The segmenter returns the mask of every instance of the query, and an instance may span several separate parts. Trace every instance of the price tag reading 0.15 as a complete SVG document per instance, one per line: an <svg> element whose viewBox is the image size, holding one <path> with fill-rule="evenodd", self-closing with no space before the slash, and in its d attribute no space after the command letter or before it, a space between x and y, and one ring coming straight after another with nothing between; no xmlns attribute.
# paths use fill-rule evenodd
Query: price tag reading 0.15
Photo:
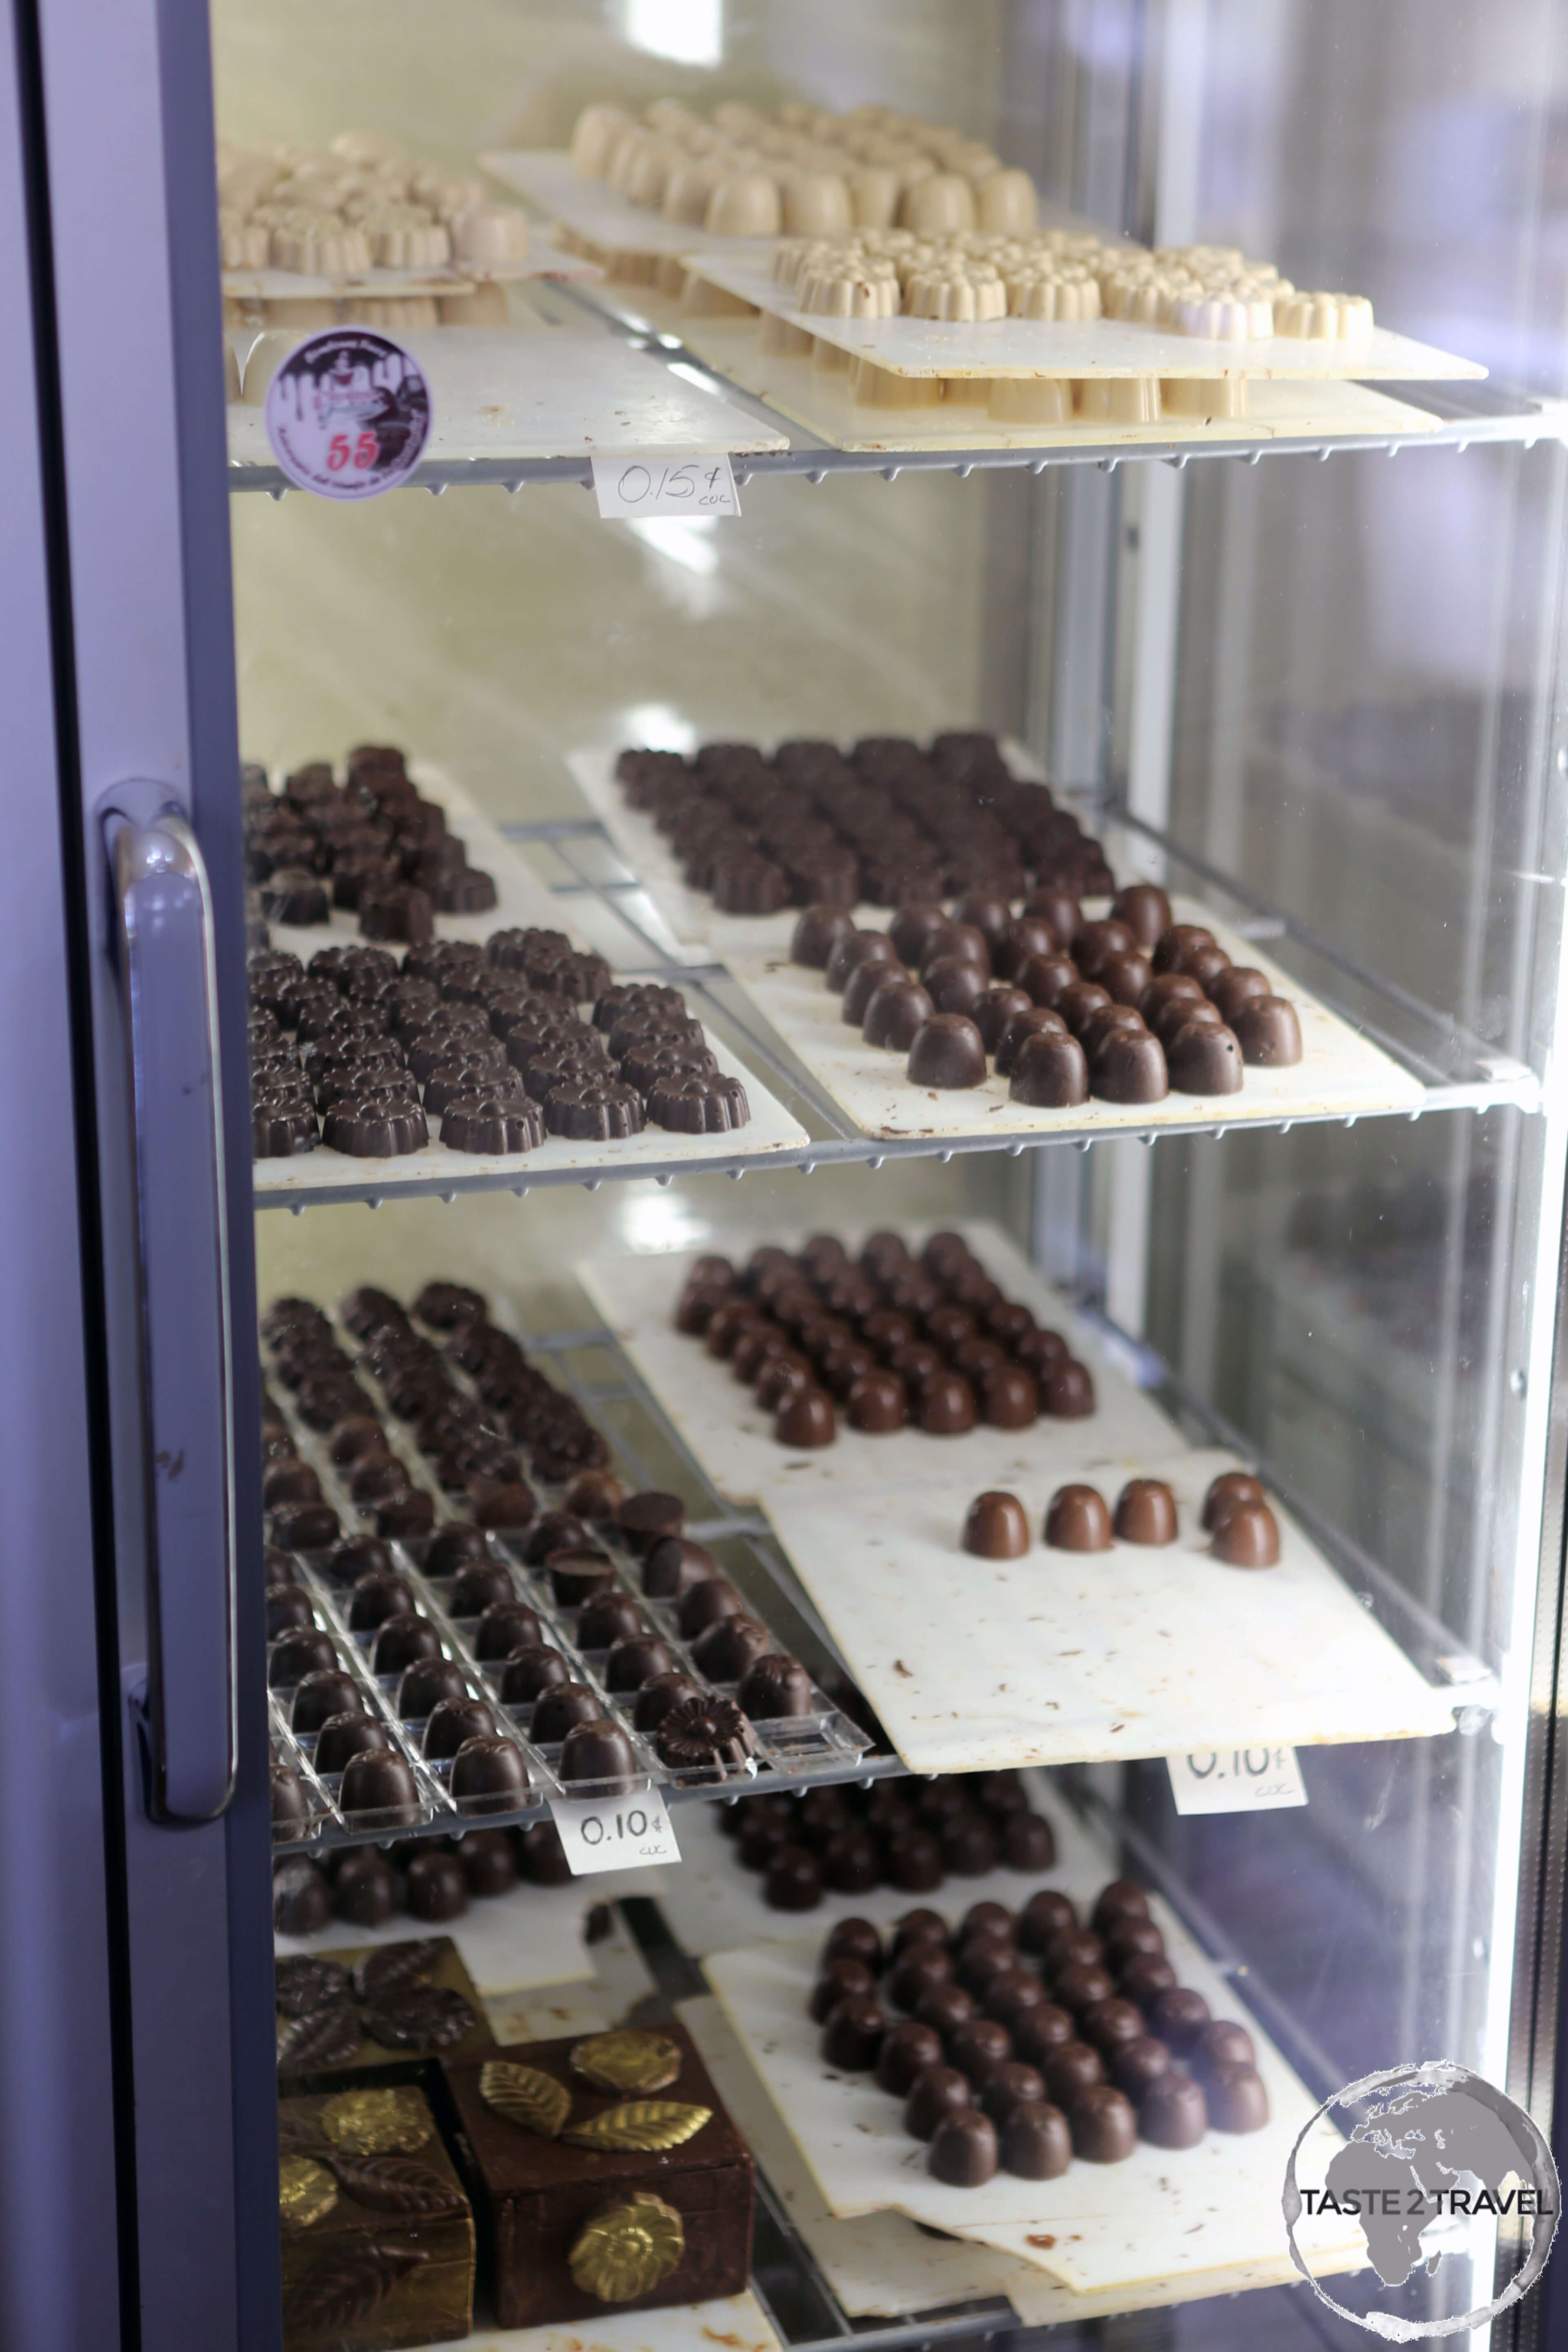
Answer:
<svg viewBox="0 0 1568 2352"><path fill-rule="evenodd" d="M1258 1811L1305 1805L1308 1801L1294 1747L1258 1747L1194 1751L1166 1759L1177 1813L1185 1815Z"/></svg>
<svg viewBox="0 0 1568 2352"><path fill-rule="evenodd" d="M680 1857L668 1811L657 1788L641 1796L626 1800L552 1799L550 1808L573 1874L584 1874L679 1862Z"/></svg>
<svg viewBox="0 0 1568 2352"><path fill-rule="evenodd" d="M601 519L635 520L656 516L739 516L740 510L730 459L726 454L682 459L677 457L593 460L593 478Z"/></svg>

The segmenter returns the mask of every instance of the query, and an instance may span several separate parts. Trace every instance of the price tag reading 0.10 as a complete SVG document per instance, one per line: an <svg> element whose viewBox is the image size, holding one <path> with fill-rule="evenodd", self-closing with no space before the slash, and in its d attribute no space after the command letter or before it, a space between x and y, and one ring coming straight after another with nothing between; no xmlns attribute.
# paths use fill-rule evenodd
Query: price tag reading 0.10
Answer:
<svg viewBox="0 0 1568 2352"><path fill-rule="evenodd" d="M1294 1747L1260 1747L1193 1751L1166 1759L1177 1813L1186 1815L1265 1811L1306 1805L1308 1801Z"/></svg>
<svg viewBox="0 0 1568 2352"><path fill-rule="evenodd" d="M626 1800L552 1799L550 1808L573 1874L587 1874L679 1862L680 1855L668 1809L656 1788L644 1795Z"/></svg>
<svg viewBox="0 0 1568 2352"><path fill-rule="evenodd" d="M593 478L601 519L635 520L656 516L739 516L740 509L729 457L721 454L688 458L647 457L626 459L593 459Z"/></svg>

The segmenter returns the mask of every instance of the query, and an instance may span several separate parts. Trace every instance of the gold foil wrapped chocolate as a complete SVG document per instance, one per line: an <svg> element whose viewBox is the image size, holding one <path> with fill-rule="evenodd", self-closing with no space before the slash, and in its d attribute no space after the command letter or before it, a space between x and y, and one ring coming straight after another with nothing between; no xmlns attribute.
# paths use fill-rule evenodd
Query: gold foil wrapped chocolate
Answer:
<svg viewBox="0 0 1568 2352"><path fill-rule="evenodd" d="M326 2134L335 2147L353 2155L410 2153L424 2146L432 2135L433 2122L428 2109L416 2092L395 2089L368 2089L343 2093L328 2100L320 2117Z"/></svg>
<svg viewBox="0 0 1568 2352"><path fill-rule="evenodd" d="M630 2152L664 2152L684 2145L711 2121L711 2110L700 2105L664 2101L629 2101L603 2112L567 2131L564 2136L570 2144L585 2148Z"/></svg>
<svg viewBox="0 0 1568 2352"><path fill-rule="evenodd" d="M552 2139L559 2135L571 2111L571 2095L565 2087L542 2071L510 2062L496 2060L488 2062L481 2070L479 2081L480 2095L488 2105L506 2120L542 2138Z"/></svg>
<svg viewBox="0 0 1568 2352"><path fill-rule="evenodd" d="M585 2222L574 2242L568 2259L573 2278L580 2291L608 2304L625 2303L648 2293L678 2266L686 2249L682 2215L662 2200L647 2192L636 2192L627 2200L606 2208Z"/></svg>
<svg viewBox="0 0 1568 2352"><path fill-rule="evenodd" d="M679 2076L682 2056L676 2043L666 2036L652 2032L626 2029L593 2035L577 2043L571 2053L572 2069L600 2090L621 2092L654 2092L668 2086Z"/></svg>
<svg viewBox="0 0 1568 2352"><path fill-rule="evenodd" d="M305 2229L325 2218L338 2202L338 2187L330 2173L320 2164L308 2158L295 2155L282 2157L279 2165L279 2212L285 2229Z"/></svg>

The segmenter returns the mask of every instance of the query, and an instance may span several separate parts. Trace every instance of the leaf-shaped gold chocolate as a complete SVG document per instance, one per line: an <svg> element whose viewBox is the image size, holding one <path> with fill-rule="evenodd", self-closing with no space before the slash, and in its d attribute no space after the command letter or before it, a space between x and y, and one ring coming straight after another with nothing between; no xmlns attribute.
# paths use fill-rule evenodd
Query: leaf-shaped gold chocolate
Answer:
<svg viewBox="0 0 1568 2352"><path fill-rule="evenodd" d="M570 2061L573 2070L600 2090L621 2092L654 2092L669 2086L679 2075L683 2057L678 2044L668 2037L652 2032L626 2029L592 2035L574 2045Z"/></svg>
<svg viewBox="0 0 1568 2352"><path fill-rule="evenodd" d="M279 2161L279 2212L284 2227L302 2230L327 2217L339 2199L337 2187L330 2173L321 2164L304 2156L284 2155Z"/></svg>
<svg viewBox="0 0 1568 2352"><path fill-rule="evenodd" d="M591 2149L637 2152L664 2152L683 2145L697 2135L711 2119L711 2110L702 2106L667 2101L647 2100L621 2103L564 2133L568 2143Z"/></svg>
<svg viewBox="0 0 1568 2352"><path fill-rule="evenodd" d="M677 2267L685 2251L684 2224L679 2211L648 2192L637 2192L626 2201L610 2206L590 2219L580 2231L569 2252L569 2266L578 2290L607 2304L624 2303L648 2293Z"/></svg>
<svg viewBox="0 0 1568 2352"><path fill-rule="evenodd" d="M321 2124L335 2147L350 2154L411 2154L426 2144L433 2135L434 2120L417 2091L392 2088L347 2091L329 2099L321 2112Z"/></svg>
<svg viewBox="0 0 1568 2352"><path fill-rule="evenodd" d="M542 2138L552 2139L559 2135L571 2111L571 2095L566 2087L542 2071L508 2061L491 2060L480 2069L479 2088L484 2102L506 2120Z"/></svg>

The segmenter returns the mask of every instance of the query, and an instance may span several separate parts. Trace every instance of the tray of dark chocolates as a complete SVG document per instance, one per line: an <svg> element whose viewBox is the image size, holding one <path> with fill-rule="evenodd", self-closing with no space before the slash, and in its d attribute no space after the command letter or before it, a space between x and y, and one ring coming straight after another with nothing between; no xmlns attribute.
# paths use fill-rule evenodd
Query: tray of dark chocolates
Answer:
<svg viewBox="0 0 1568 2352"><path fill-rule="evenodd" d="M476 1823L538 1810L552 1794L625 1795L658 1781L687 1789L846 1767L864 1752L868 1740L779 1646L705 1547L689 1537L680 1496L628 1491L610 1463L608 1444L573 1400L531 1367L519 1342L490 1320L483 1297L458 1285L429 1283L408 1312L384 1291L350 1292L335 1322L307 1300L278 1300L261 1321L269 1374L264 1428L268 1534L295 1547L268 1558L280 1570L267 1603L282 1630L268 1648L276 1740L286 1754L274 1786L279 1843L297 1847L328 1826L392 1833L441 1815ZM352 1683L374 1731L321 1712ZM361 1783L374 1780L383 1802L367 1814ZM416 1782L413 1797L389 1786L407 1774Z"/></svg>
<svg viewBox="0 0 1568 2352"><path fill-rule="evenodd" d="M948 898L982 887L1016 898L1047 881L1093 898L1116 887L1101 845L1038 778L1020 747L979 731L952 731L921 747L908 739L871 738L845 748L827 741L784 741L766 752L755 744L720 741L700 746L689 759L672 751L640 749L570 755L573 776L657 908L676 944L706 947L726 957L735 948L785 948L800 909L820 904L855 911L868 923L911 898Z"/></svg>
<svg viewBox="0 0 1568 2352"><path fill-rule="evenodd" d="M781 1547L902 1759L914 1771L959 1771L1187 1753L1191 1749L1438 1737L1452 1729L1456 1691L1428 1682L1288 1511L1234 1454L1213 1449L1179 1451L1173 1430L1163 1452L1047 1468L1014 1487L973 1489L956 1475L946 1487L773 1488L763 1504Z"/></svg>
<svg viewBox="0 0 1568 2352"><path fill-rule="evenodd" d="M914 1899L942 1904L995 1900L1012 1908L1040 1884L1076 1885L1100 1864L1080 1824L1039 1772L921 1778L901 1775L793 1792L763 1790L727 1805L688 1808L680 1815L682 1865L667 1874L658 1891L661 1913L682 1950L693 1958L771 1939L793 1941L808 1923L821 1934L845 1916L865 1916L887 1929Z"/></svg>
<svg viewBox="0 0 1568 2352"><path fill-rule="evenodd" d="M247 762L241 772L241 803L247 903L251 922L289 945L431 940L452 917L489 917L494 924L520 919L542 893L520 859L448 779L422 766L411 774L405 751L395 746L360 744L346 754L340 782L329 760L304 761L273 786L264 767ZM503 886L513 903L500 912Z"/></svg>
<svg viewBox="0 0 1568 2352"><path fill-rule="evenodd" d="M736 1262L713 1253L601 1255L579 1265L579 1277L674 1430L721 1494L752 1503L776 1486L819 1488L877 1480L947 1489L956 1475L978 1488L1031 1477L1046 1464L1111 1460L1129 1451L1169 1451L1174 1441L1169 1422L1131 1382L1097 1334L1063 1295L1044 1284L1011 1240L994 1225L972 1222L937 1232L786 1235Z"/></svg>
<svg viewBox="0 0 1568 2352"><path fill-rule="evenodd" d="M1130 1880L1031 1895L1019 1905L911 1906L889 1933L863 1919L841 1919L826 1937L712 1955L704 1969L832 2214L845 2219L886 2210L1004 2249L1088 2293L1131 2278L1272 2259L1279 2252L1279 2186L1291 2143L1311 2122L1316 2102L1254 2021L1241 2022L1233 1991L1164 1906Z"/></svg>
<svg viewBox="0 0 1568 2352"><path fill-rule="evenodd" d="M842 908L808 907L795 923L787 950L739 949L727 956L732 974L776 1034L858 1130L872 1138L996 1138L1220 1127L1415 1111L1425 1097L1421 1083L1205 907L1142 882L1099 901L1050 884L1015 901L993 888L901 905L887 921L856 923Z"/></svg>
<svg viewBox="0 0 1568 2352"><path fill-rule="evenodd" d="M308 961L274 946L250 957L253 1126L258 1194L342 1189L345 1182L419 1181L518 1171L553 1173L621 1163L649 1172L678 1163L782 1150L807 1140L803 1130L697 1018L679 990L651 982L615 982L603 958L574 948L566 933L538 924L492 932L483 942L450 940L393 950L372 945L320 949Z"/></svg>

